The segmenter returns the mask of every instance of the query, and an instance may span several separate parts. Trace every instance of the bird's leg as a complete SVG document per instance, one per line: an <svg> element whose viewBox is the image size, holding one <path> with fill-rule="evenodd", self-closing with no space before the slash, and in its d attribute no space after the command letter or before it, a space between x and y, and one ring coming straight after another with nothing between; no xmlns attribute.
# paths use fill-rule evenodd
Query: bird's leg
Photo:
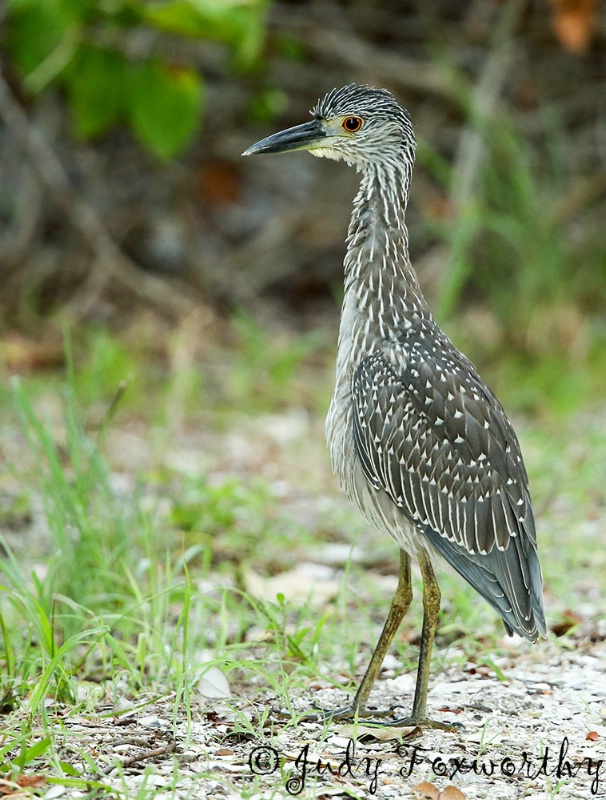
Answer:
<svg viewBox="0 0 606 800"><path fill-rule="evenodd" d="M393 724L436 728L446 730L456 730L458 726L429 719L426 714L426 707L432 647L437 626L441 597L440 589L436 580L428 553L424 550L419 550L417 554L423 580L423 602L424 614L416 685L412 713L409 717L397 720Z"/></svg>
<svg viewBox="0 0 606 800"><path fill-rule="evenodd" d="M381 634L361 683L351 704L344 707L332 710L328 709L321 709L316 713L307 714L305 719L310 721L323 720L337 720L342 721L355 719L356 715L360 718L388 716L393 713L391 709L385 712L367 711L366 704L370 693L388 650L404 616L408 610L412 597L411 568L409 555L401 549L398 584L393 597L388 615Z"/></svg>
<svg viewBox="0 0 606 800"><path fill-rule="evenodd" d="M385 720L384 717L393 716L395 706L385 711L367 710L366 705L371 691L396 632L411 603L412 592L410 556L401 549L398 584L391 603L389 613L367 669L351 704L337 709L322 709L305 715L304 721L354 721L357 716L367 724L374 724L392 727L402 727L406 726L427 727L451 731L457 730L460 726L429 719L426 714L426 708L432 648L437 626L441 597L440 589L435 577L429 556L424 549L417 553L423 580L423 603L424 613L416 685L412 713L409 717Z"/></svg>
<svg viewBox="0 0 606 800"><path fill-rule="evenodd" d="M373 684L397 629L410 603L412 596L410 573L410 557L401 550L400 577L387 620L371 661L351 706L347 709L340 709L334 713L337 719L353 717L357 711L359 717L364 717L366 724L375 722L384 726L395 727L415 726L454 731L461 727L456 724L445 723L427 718L426 708L432 648L438 621L441 598L441 594L428 553L424 550L419 550L417 554L423 580L423 605L424 613L416 685L411 716L384 721L379 718L393 714L393 708L386 712L368 712L365 707Z"/></svg>
<svg viewBox="0 0 606 800"><path fill-rule="evenodd" d="M364 676L359 686L351 706L352 712L364 712L371 690L395 635L410 605L412 598L412 589L410 556L404 550L400 550L400 560L398 584L392 600L388 616Z"/></svg>

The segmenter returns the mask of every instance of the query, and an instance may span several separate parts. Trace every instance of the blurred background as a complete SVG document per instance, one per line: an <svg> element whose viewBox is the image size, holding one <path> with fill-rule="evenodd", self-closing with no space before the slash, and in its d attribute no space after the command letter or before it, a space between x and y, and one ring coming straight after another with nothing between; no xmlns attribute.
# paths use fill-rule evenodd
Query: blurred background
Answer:
<svg viewBox="0 0 606 800"><path fill-rule="evenodd" d="M472 0L462 3L409 1L275 2L268 0L10 0L2 5L0 24L0 354L8 373L60 366L64 360L64 328L68 325L76 347L85 331L99 329L128 339L127 349L163 361L171 358L170 333L188 324L196 359L208 357L211 349L265 334L291 339L320 328L331 334L304 343L303 350L316 352L332 342L341 292L343 241L358 178L347 169L300 154L288 158L240 159L243 148L270 132L305 120L318 95L351 81L389 87L414 116L419 146L408 221L412 258L439 321L481 367L493 368L509 392L509 371L522 372L512 403L527 411L569 411L604 389L606 324L606 7L600 0Z"/></svg>

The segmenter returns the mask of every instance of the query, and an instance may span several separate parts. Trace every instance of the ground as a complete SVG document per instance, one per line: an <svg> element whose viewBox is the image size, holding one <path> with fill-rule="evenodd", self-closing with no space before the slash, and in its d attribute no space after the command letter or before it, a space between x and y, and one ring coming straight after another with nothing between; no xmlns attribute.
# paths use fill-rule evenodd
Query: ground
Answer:
<svg viewBox="0 0 606 800"><path fill-rule="evenodd" d="M506 679L452 667L433 678L429 704L442 718L459 722L463 729L455 734L392 729L306 723L284 724L268 719L262 733L253 734L242 729L242 715L251 719L251 729L257 728L256 720L272 702L272 697L234 700L238 713L234 713L232 701L209 703L199 697L193 702L190 722L182 712L175 721L172 701L153 703L138 713L134 711L110 722L79 715L66 722L64 735L93 754L103 782L134 798L142 785L156 787L157 797L239 798L320 797L416 797L414 787L427 780L442 789L453 784L470 800L489 798L585 798L606 796L606 706L606 648L605 644L565 651L555 643L544 643L534 652L512 646L508 657L499 658L499 667L505 671ZM398 671L389 668L372 700L379 702L409 701L413 676L386 677ZM343 701L342 692L313 689L292 700L296 708L306 709L312 700L328 707ZM597 731L598 741L587 740L589 731ZM64 789L62 796L79 796Z"/></svg>

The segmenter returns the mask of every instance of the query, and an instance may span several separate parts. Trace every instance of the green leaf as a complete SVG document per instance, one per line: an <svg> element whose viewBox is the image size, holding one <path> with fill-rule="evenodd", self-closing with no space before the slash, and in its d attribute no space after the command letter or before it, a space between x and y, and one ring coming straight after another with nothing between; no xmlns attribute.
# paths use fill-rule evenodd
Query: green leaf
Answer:
<svg viewBox="0 0 606 800"><path fill-rule="evenodd" d="M59 760L59 765L64 774L73 777L81 777L82 773L70 764L67 762Z"/></svg>
<svg viewBox="0 0 606 800"><path fill-rule="evenodd" d="M192 137L199 123L202 111L203 89L200 79L194 70L183 68L172 68L158 61L150 61L143 64L133 65L130 71L130 103L128 109L129 119L138 138L160 159L169 160L182 150Z"/></svg>
<svg viewBox="0 0 606 800"><path fill-rule="evenodd" d="M8 46L16 65L17 69L24 79L26 87L35 92L40 91L64 69L76 52L78 29L82 19L72 5L62 0L11 0L8 17L9 27ZM86 10L86 4L82 3L82 9Z"/></svg>
<svg viewBox="0 0 606 800"><path fill-rule="evenodd" d="M22 771L24 767L46 752L46 750L51 746L51 741L49 737L45 737L31 746L27 748L23 742L21 751L19 754L11 763Z"/></svg>
<svg viewBox="0 0 606 800"><path fill-rule="evenodd" d="M126 105L127 97L125 88L126 72L126 61L120 53L87 45L82 47L74 63L68 79L69 98L76 134L81 137L88 138L102 134L118 121Z"/></svg>
<svg viewBox="0 0 606 800"><path fill-rule="evenodd" d="M160 29L171 33L199 38L212 38L212 30L213 20L193 3L188 0L171 0L168 2L155 4L145 9L144 13L147 21Z"/></svg>
<svg viewBox="0 0 606 800"><path fill-rule="evenodd" d="M250 62L259 52L263 37L267 0L167 0L167 2L152 4L145 9L144 14L147 21L160 29L171 33L222 42L236 48L241 61Z"/></svg>

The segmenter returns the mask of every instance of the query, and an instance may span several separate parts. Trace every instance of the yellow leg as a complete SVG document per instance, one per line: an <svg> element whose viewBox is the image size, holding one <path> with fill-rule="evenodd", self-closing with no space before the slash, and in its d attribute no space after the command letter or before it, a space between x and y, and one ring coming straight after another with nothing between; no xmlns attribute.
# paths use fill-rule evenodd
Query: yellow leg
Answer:
<svg viewBox="0 0 606 800"><path fill-rule="evenodd" d="M409 555L401 549L400 554L399 576L398 584L391 603L389 613L365 674L360 684L352 704L352 711L364 711L372 688L396 633L410 605L412 598L411 569Z"/></svg>
<svg viewBox="0 0 606 800"><path fill-rule="evenodd" d="M388 616L368 667L351 704L340 709L321 709L319 713L305 716L307 720L344 721L355 719L356 715L364 719L365 723L389 726L414 726L435 728L452 731L458 729L458 725L438 722L427 718L426 708L432 648L437 626L441 597L441 593L432 568L429 556L425 550L419 550L417 554L423 579L423 602L424 614L416 685L411 716L385 721L379 718L393 715L394 708L384 711L367 711L366 707L369 696L385 657L401 622L409 607L412 597L410 558L404 551L400 551L400 563L398 584L392 600Z"/></svg>
<svg viewBox="0 0 606 800"><path fill-rule="evenodd" d="M366 706L369 696L385 657L402 620L408 609L412 598L411 568L409 555L401 549L398 584L391 602L389 613L367 669L353 700L349 705L336 709L320 709L318 713L306 715L305 720L336 720L343 721L355 719L356 715L366 720L367 717L381 717L393 715L393 710L381 711L367 711Z"/></svg>
<svg viewBox="0 0 606 800"><path fill-rule="evenodd" d="M428 553L424 550L419 550L417 554L423 580L423 605L424 613L416 685L411 716L382 723L391 726L411 726L428 727L452 731L457 729L457 725L440 722L427 718L426 709L432 648L438 621L441 598L441 594ZM353 702L353 709L364 710L368 695L398 626L411 601L412 593L410 578L410 561L408 556L402 552L401 558L400 579L386 623L368 668ZM372 715L378 717L383 715L376 713Z"/></svg>
<svg viewBox="0 0 606 800"><path fill-rule="evenodd" d="M412 719L421 724L427 722L426 713L426 706L432 649L434 639L437 626L441 599L441 594L427 551L421 550L417 553L423 580L423 602L424 614L417 677L412 714Z"/></svg>

